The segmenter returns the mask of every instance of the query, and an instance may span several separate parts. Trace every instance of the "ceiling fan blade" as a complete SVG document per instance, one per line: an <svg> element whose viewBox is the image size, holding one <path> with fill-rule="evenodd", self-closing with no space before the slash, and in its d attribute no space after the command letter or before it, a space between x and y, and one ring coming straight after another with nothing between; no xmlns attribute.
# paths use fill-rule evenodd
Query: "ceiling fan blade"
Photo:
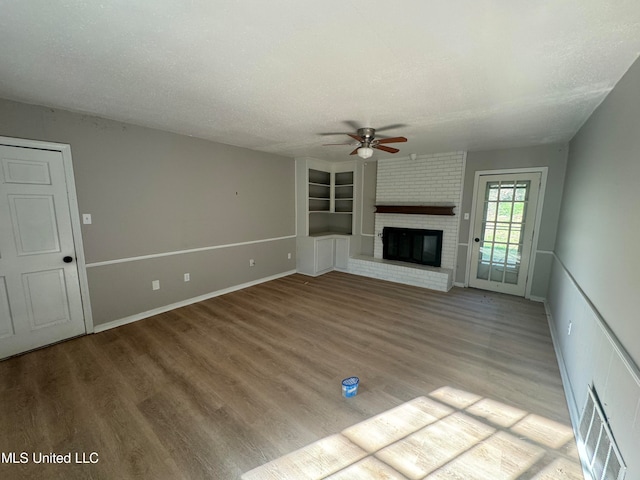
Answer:
<svg viewBox="0 0 640 480"><path fill-rule="evenodd" d="M389 125L379 128L376 129L377 132L379 132L393 129L407 127L407 125L405 124L392 124L394 125Z"/></svg>
<svg viewBox="0 0 640 480"><path fill-rule="evenodd" d="M357 154L358 151L360 147L359 147L355 149L350 153L350 155L354 155Z"/></svg>
<svg viewBox="0 0 640 480"><path fill-rule="evenodd" d="M349 133L346 134L361 143L365 140L363 138L355 134Z"/></svg>
<svg viewBox="0 0 640 480"><path fill-rule="evenodd" d="M352 129L356 131L362 127L356 121L352 120L346 120L342 122L342 123L348 126Z"/></svg>
<svg viewBox="0 0 640 480"><path fill-rule="evenodd" d="M372 148L380 149L389 153L396 153L400 150L392 147L389 147L382 145L372 145Z"/></svg>
<svg viewBox="0 0 640 480"><path fill-rule="evenodd" d="M322 144L322 146L326 146L341 145L354 145L354 142L349 142L347 143L340 143L326 144Z"/></svg>
<svg viewBox="0 0 640 480"><path fill-rule="evenodd" d="M379 144L393 143L397 143L406 142L408 138L402 137L391 137L393 138L388 138L378 139L377 142Z"/></svg>

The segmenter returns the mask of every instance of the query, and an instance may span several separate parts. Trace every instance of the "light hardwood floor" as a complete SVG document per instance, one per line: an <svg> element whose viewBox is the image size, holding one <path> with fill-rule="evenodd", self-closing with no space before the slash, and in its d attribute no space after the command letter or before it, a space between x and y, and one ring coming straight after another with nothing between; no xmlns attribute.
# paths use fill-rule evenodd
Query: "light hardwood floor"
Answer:
<svg viewBox="0 0 640 480"><path fill-rule="evenodd" d="M418 399L446 407L497 432L490 441L501 446L501 436L512 435L542 452L524 467L509 467L507 478L574 478L579 469L560 377L542 305L511 296L462 288L443 293L335 272L315 278L293 275L209 300L102 333L83 337L0 362L0 452L28 452L29 464L0 464L0 478L103 479L234 479L266 463L291 458L291 452L339 433L363 430L353 426ZM35 453L98 453L96 464L34 464L31 455ZM340 380L353 374L361 378L357 397L342 398ZM453 478L442 464L432 478ZM421 478L393 469L393 476L378 478ZM499 420L514 411L523 412L510 424ZM367 458L368 465L385 459L385 453ZM474 478L479 468L462 474L458 478ZM455 398L471 398L471 403L456 404ZM501 453L500 463L508 462L508 452Z"/></svg>

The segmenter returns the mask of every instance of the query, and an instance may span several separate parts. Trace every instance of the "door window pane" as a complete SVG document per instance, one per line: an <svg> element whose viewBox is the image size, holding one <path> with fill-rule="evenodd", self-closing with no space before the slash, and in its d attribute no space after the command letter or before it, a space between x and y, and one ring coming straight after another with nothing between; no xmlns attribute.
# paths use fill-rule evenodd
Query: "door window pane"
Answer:
<svg viewBox="0 0 640 480"><path fill-rule="evenodd" d="M530 180L522 181L490 182L486 184L484 212L482 229L482 242L479 253L477 269L477 278L501 283L517 284L521 259L524 223L526 213L530 184Z"/></svg>
<svg viewBox="0 0 640 480"><path fill-rule="evenodd" d="M487 185L485 194L485 198L488 200L494 201L498 200L498 196L500 184L499 182L488 182Z"/></svg>
<svg viewBox="0 0 640 480"><path fill-rule="evenodd" d="M494 222L496 218L497 210L497 202L487 202L486 207L486 215L485 220L489 222Z"/></svg>
<svg viewBox="0 0 640 480"><path fill-rule="evenodd" d="M491 260L493 264L499 263L500 264L504 263L506 252L507 246L504 244L495 243L493 246L493 251L492 260Z"/></svg>
<svg viewBox="0 0 640 480"><path fill-rule="evenodd" d="M484 227L484 233L482 238L483 238L485 242L491 242L494 240L495 230L495 224L493 223L486 223Z"/></svg>
<svg viewBox="0 0 640 480"><path fill-rule="evenodd" d="M518 284L519 268L515 268L513 269L506 269L505 274L504 283L509 284Z"/></svg>
<svg viewBox="0 0 640 480"><path fill-rule="evenodd" d="M489 270L490 264L479 261L478 263L477 270L477 278L480 279L484 280L488 280Z"/></svg>
<svg viewBox="0 0 640 480"><path fill-rule="evenodd" d="M509 202L513 199L514 189L513 191L514 187L513 184L509 185L505 185L503 184L500 189L500 191L499 198L501 202L504 201L509 201Z"/></svg>
<svg viewBox="0 0 640 480"><path fill-rule="evenodd" d="M519 223L523 222L525 211L525 203L523 202L514 202L513 207L513 212L512 219L511 221L515 223Z"/></svg>
<svg viewBox="0 0 640 480"><path fill-rule="evenodd" d="M501 265L492 265L491 268L490 280L494 282L497 282L502 283L503 281L504 267Z"/></svg>
<svg viewBox="0 0 640 480"><path fill-rule="evenodd" d="M511 226L511 230L509 236L509 243L513 244L517 244L520 243L521 239L522 225L520 224L512 224Z"/></svg>
<svg viewBox="0 0 640 480"><path fill-rule="evenodd" d="M516 189L515 196L515 200L518 201L523 201L528 199L528 183L530 182L526 181L528 182L518 182Z"/></svg>
<svg viewBox="0 0 640 480"><path fill-rule="evenodd" d="M509 240L509 227L510 227L509 223L498 223L496 225L494 241L498 242L507 243Z"/></svg>
<svg viewBox="0 0 640 480"><path fill-rule="evenodd" d="M499 202L498 207L497 221L502 222L511 222L512 207L512 203L508 202Z"/></svg>
<svg viewBox="0 0 640 480"><path fill-rule="evenodd" d="M507 264L517 266L520 264L521 257L522 245L518 244L519 245L509 245L508 250L507 260Z"/></svg>

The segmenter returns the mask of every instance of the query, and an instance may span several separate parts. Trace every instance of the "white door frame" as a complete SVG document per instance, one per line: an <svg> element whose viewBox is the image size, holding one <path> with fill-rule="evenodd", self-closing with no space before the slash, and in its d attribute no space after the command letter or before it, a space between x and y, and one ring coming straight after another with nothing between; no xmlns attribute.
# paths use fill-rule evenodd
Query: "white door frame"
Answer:
<svg viewBox="0 0 640 480"><path fill-rule="evenodd" d="M536 255L538 250L538 240L547 179L548 167L526 167L522 168L490 170L475 171L475 173L470 222L467 255L465 282L464 286L468 288L470 279L473 242L475 226L477 196L478 192L480 177L486 175L518 174L519 173L541 173L541 181L536 208L536 214L534 228L534 235L532 240L529 265L528 270L524 298L530 299L531 293L531 281L532 275L535 270Z"/></svg>
<svg viewBox="0 0 640 480"><path fill-rule="evenodd" d="M80 290L86 333L94 333L94 327L92 318L87 275L83 244L79 210L75 185L70 145L49 142L15 138L0 136L0 145L55 151L60 152L62 156L66 182L68 202L71 220L72 232L74 243Z"/></svg>

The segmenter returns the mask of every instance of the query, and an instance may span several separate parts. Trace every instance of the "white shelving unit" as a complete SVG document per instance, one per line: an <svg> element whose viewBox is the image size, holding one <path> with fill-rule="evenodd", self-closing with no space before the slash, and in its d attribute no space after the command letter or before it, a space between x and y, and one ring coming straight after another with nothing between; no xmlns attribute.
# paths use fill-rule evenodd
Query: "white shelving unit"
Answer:
<svg viewBox="0 0 640 480"><path fill-rule="evenodd" d="M308 171L308 192L307 196L308 200L308 209L309 213L327 212L331 212L331 174L332 173L309 168Z"/></svg>
<svg viewBox="0 0 640 480"><path fill-rule="evenodd" d="M296 159L297 191L297 227L298 233L297 246L298 272L315 276L335 269L347 271L351 236L355 230L354 219L354 199L356 195L356 186L354 180L355 162L331 163L315 159Z"/></svg>
<svg viewBox="0 0 640 480"><path fill-rule="evenodd" d="M337 172L333 174L334 182L333 181L334 191L334 213L339 214L353 214L354 194L354 171L346 171L344 172Z"/></svg>

